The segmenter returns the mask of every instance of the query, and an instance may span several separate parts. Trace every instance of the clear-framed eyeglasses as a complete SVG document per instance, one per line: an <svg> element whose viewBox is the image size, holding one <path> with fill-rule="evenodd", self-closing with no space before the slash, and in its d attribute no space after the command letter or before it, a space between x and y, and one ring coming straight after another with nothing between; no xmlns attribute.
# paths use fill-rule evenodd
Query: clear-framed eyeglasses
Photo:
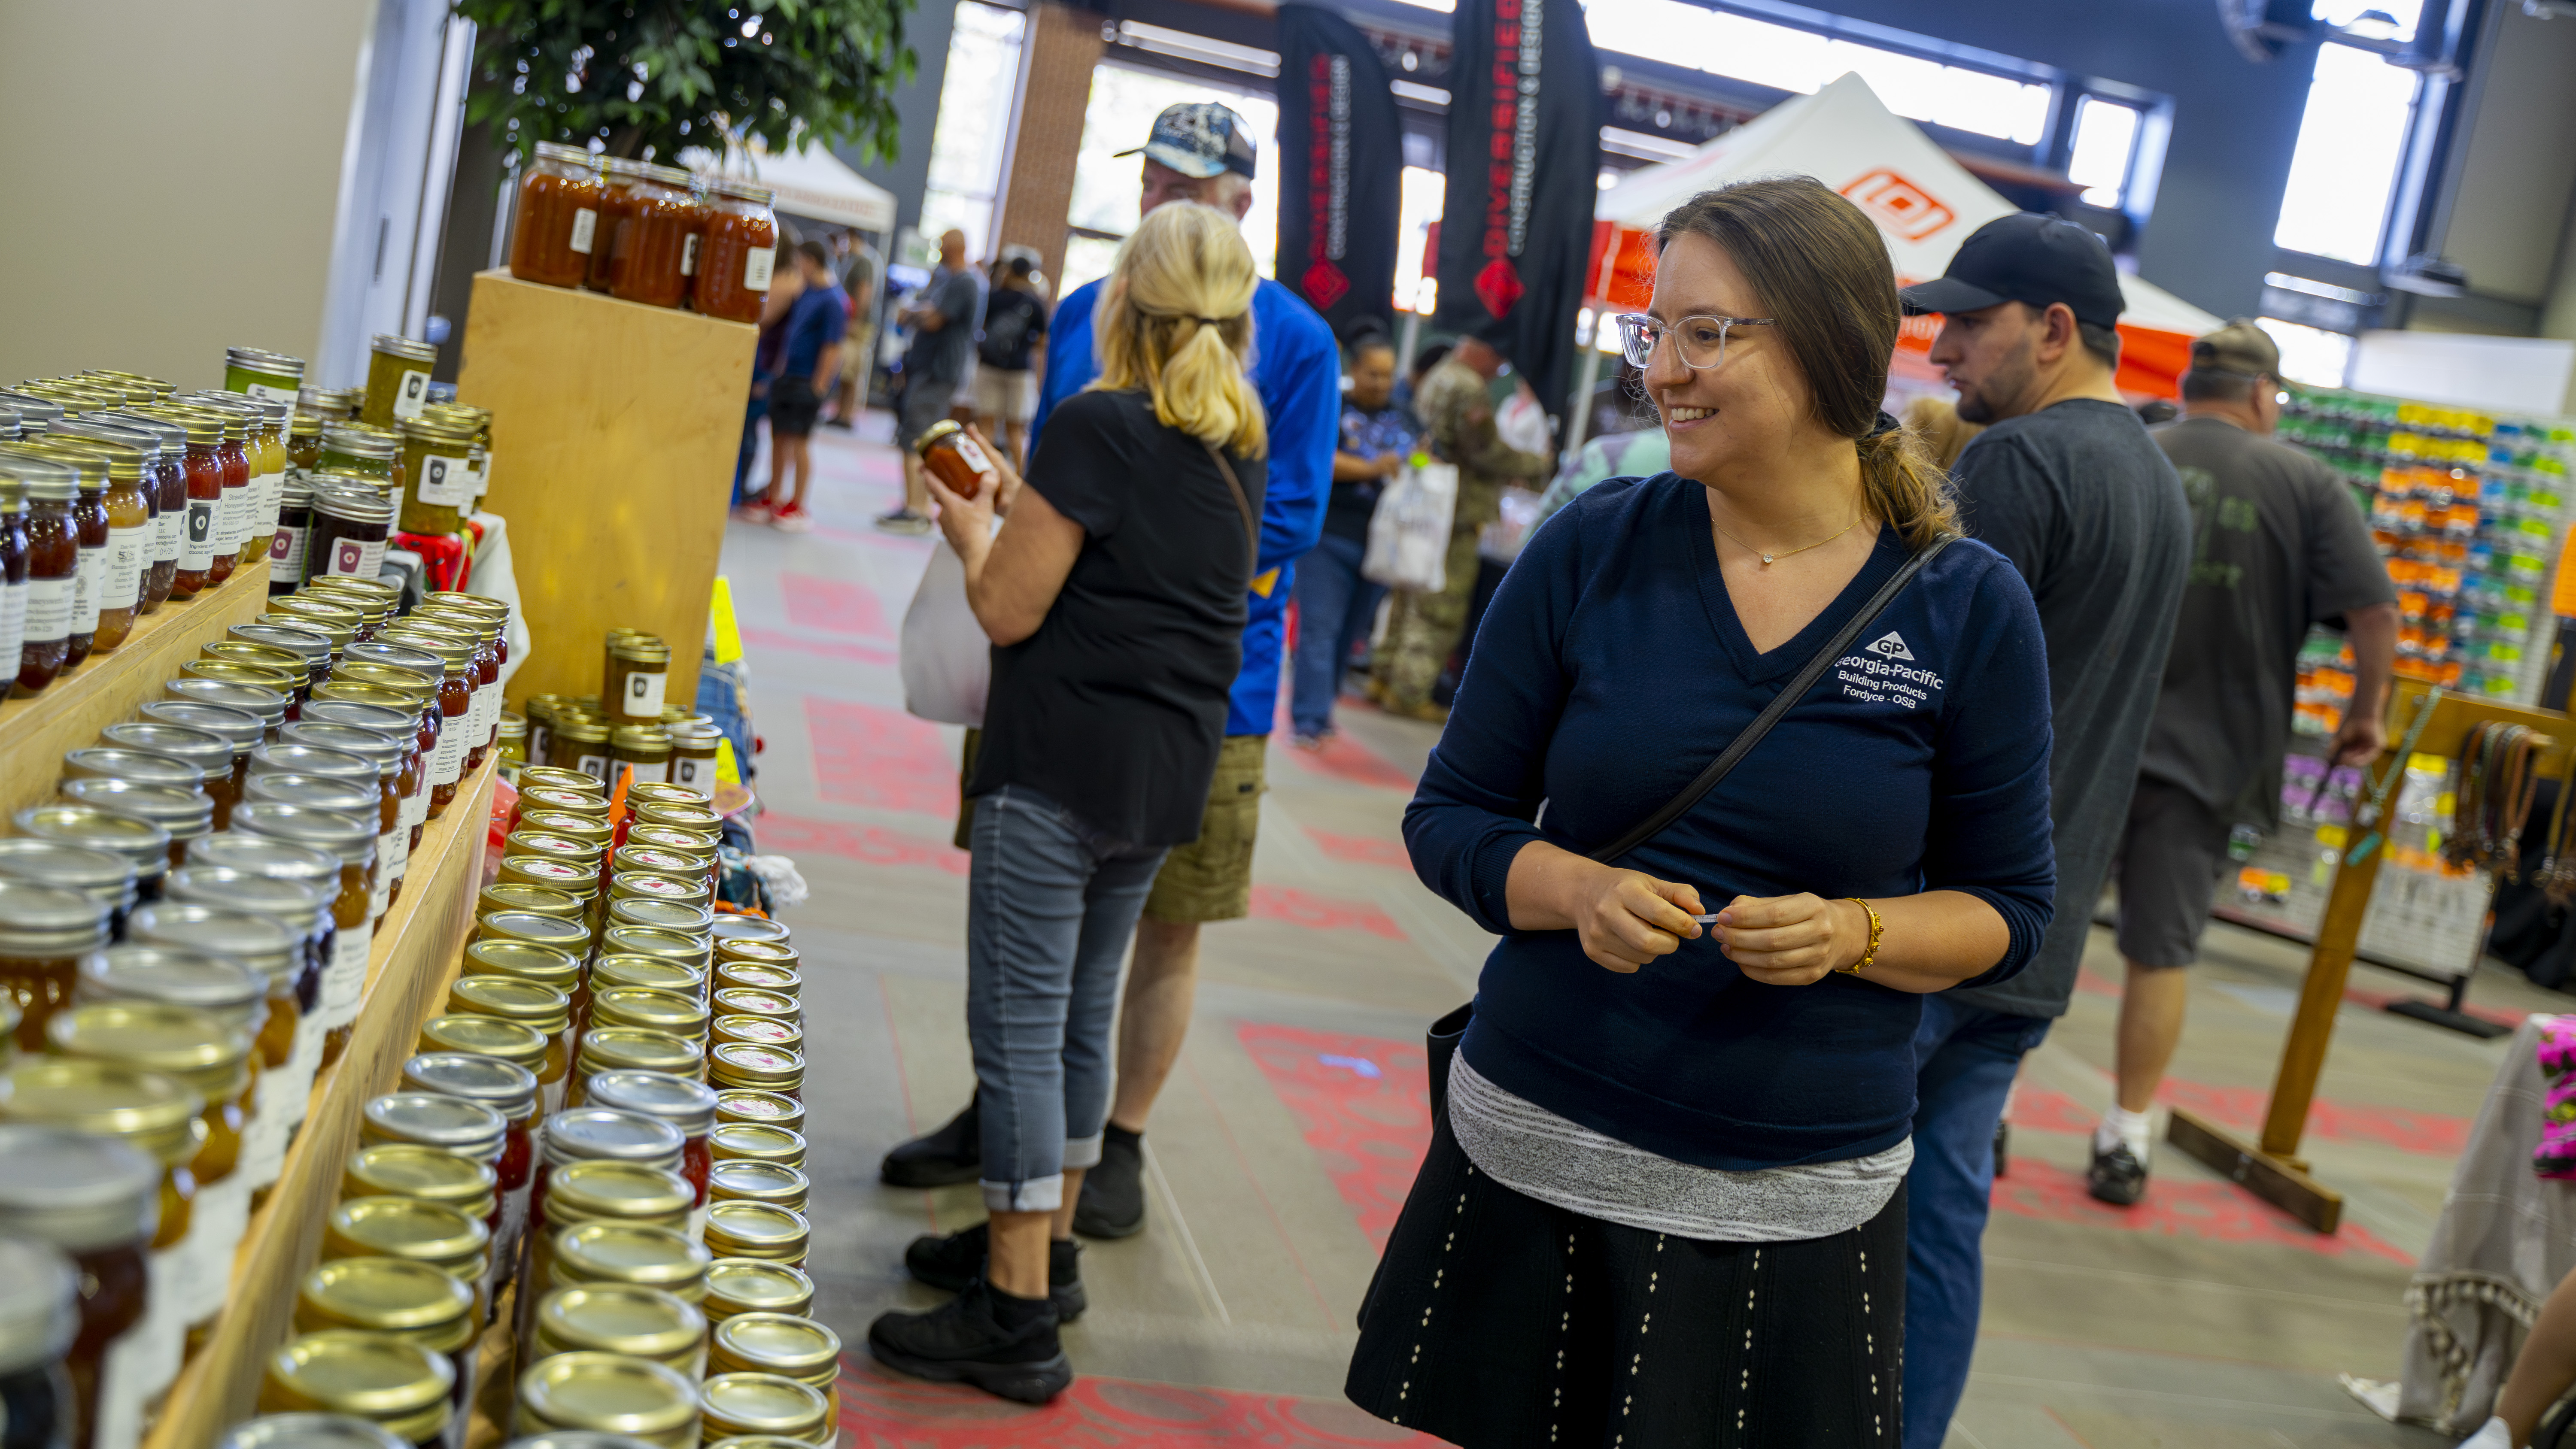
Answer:
<svg viewBox="0 0 2576 1449"><path fill-rule="evenodd" d="M1640 370L1649 366L1656 348L1670 334L1679 360L1686 367L1699 371L1722 365L1730 333L1734 328L1773 325L1773 319L1699 315L1683 317L1669 327L1647 314L1626 313L1613 318L1619 329L1622 357Z"/></svg>

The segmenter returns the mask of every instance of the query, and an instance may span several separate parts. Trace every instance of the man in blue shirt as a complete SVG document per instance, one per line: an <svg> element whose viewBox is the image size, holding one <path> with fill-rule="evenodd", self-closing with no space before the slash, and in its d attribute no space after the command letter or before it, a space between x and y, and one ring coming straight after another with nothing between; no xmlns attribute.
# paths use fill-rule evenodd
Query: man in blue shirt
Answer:
<svg viewBox="0 0 2576 1449"><path fill-rule="evenodd" d="M1180 1050L1190 1020L1201 923L1246 917L1267 741L1277 709L1285 612L1294 585L1293 566L1320 538L1339 426L1341 361L1329 326L1286 286L1264 279L1254 297L1255 380L1267 415L1270 446L1258 558L1225 740L1199 839L1170 852L1144 908L1125 992L1118 1048L1117 1083L1100 1164L1086 1174L1074 1223L1086 1237L1125 1237L1142 1229L1141 1135L1147 1115ZM1141 213L1171 201L1201 201L1241 219L1250 208L1256 148L1245 120L1221 104L1199 103L1167 108L1143 147ZM1103 283L1093 282L1064 297L1051 322L1046 373L1027 447L1033 464L1039 457L1051 410L1099 374L1091 319ZM896 1186L935 1186L976 1180L981 1166L977 1110L972 1104L949 1124L888 1154L881 1175Z"/></svg>
<svg viewBox="0 0 2576 1449"><path fill-rule="evenodd" d="M781 371L770 387L769 406L773 451L770 487L765 496L772 526L788 533L810 532L813 523L804 505L812 469L809 440L823 397L838 376L839 354L848 319L848 300L831 275L828 252L819 242L808 240L797 245L794 260L803 286L784 320Z"/></svg>

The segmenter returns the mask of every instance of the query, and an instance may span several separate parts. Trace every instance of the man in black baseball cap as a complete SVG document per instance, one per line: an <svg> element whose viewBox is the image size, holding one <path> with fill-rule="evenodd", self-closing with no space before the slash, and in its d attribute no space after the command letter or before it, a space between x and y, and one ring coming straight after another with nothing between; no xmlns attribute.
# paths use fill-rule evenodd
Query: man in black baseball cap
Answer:
<svg viewBox="0 0 2576 1449"><path fill-rule="evenodd" d="M2086 228L2048 215L2020 214L1993 220L1963 242L1942 278L1903 290L1908 309L1944 316L1930 356L1957 390L1960 418L1990 425L1961 452L1954 469L1962 519L1971 537L2004 555L2028 581L2046 642L2052 700L2051 806L2057 877L2055 916L2028 968L2004 984L1927 995L1915 1046L1919 1094L1909 1178L1904 1449L1939 1449L1965 1383L1980 1313L1983 1234L1998 1150L2000 1113L2022 1057L2066 1011L2100 892L2126 817L2189 563L2190 521L2179 478L2114 385L2122 295L2109 249Z"/></svg>

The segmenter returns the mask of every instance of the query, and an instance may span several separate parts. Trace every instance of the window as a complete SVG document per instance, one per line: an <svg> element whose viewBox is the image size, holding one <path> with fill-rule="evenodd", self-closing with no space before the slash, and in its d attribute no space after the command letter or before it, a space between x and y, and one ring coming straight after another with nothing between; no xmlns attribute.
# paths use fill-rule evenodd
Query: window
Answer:
<svg viewBox="0 0 2576 1449"><path fill-rule="evenodd" d="M1445 174L1428 168L1408 166L1401 171L1399 219L1394 297L1397 308L1427 315L1437 308L1436 260L1425 256L1431 227L1440 221L1445 203Z"/></svg>
<svg viewBox="0 0 2576 1449"><path fill-rule="evenodd" d="M2085 95L2078 105L2068 169L2068 178L2086 188L2080 197L2087 205L2118 210L2124 198L2141 120L2138 109Z"/></svg>
<svg viewBox="0 0 2576 1449"><path fill-rule="evenodd" d="M2320 47L2275 231L2275 243L2283 248L2366 266L2377 265L2394 185L2405 151L2422 80L2417 73L2384 63L2376 54L2333 42Z"/></svg>
<svg viewBox="0 0 2576 1449"><path fill-rule="evenodd" d="M1001 168L1007 142L1025 22L1022 12L967 0L957 5L929 161L920 232L926 240L954 227L965 234L969 259L990 259Z"/></svg>
<svg viewBox="0 0 2576 1449"><path fill-rule="evenodd" d="M2258 321L2262 329L2271 336L2280 351L2283 379L2313 386L2337 388L2344 387L2355 342L2351 336L2265 316Z"/></svg>
<svg viewBox="0 0 2576 1449"><path fill-rule="evenodd" d="M1596 47L1669 63L1684 63L1680 57L1701 57L1699 68L1709 73L1808 95L1846 73L1858 73L1895 114L2030 146L2043 141L2053 88L1986 72L1966 69L1678 0L1590 0L1585 15Z"/></svg>
<svg viewBox="0 0 2576 1449"><path fill-rule="evenodd" d="M1117 245L1140 221L1140 159L1113 154L1135 148L1151 131L1155 117L1170 104L1216 100L1233 109L1247 121L1258 149L1253 201L1241 228L1262 276L1274 274L1278 196L1275 99L1227 90L1208 82L1102 64L1094 72L1077 159L1069 221L1074 228L1103 235L1071 237L1056 295L1109 275Z"/></svg>

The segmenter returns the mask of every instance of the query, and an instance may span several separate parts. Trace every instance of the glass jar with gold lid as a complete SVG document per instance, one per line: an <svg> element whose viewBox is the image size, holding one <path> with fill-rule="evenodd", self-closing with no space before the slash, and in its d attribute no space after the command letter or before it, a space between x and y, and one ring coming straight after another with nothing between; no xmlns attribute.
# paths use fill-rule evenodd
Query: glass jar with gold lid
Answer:
<svg viewBox="0 0 2576 1449"><path fill-rule="evenodd" d="M160 826L170 837L168 864L176 865L183 859L187 842L212 832L213 800L200 789L183 790L116 779L66 779L59 787L64 801L145 820Z"/></svg>
<svg viewBox="0 0 2576 1449"><path fill-rule="evenodd" d="M803 1214L774 1204L733 1198L711 1204L706 1215L704 1237L709 1252L720 1257L744 1257L802 1265L810 1247L810 1226Z"/></svg>
<svg viewBox="0 0 2576 1449"><path fill-rule="evenodd" d="M803 1056L792 1050L742 1042L730 1042L711 1047L708 1056L708 1082L720 1091L742 1088L758 1089L800 1100L805 1067Z"/></svg>
<svg viewBox="0 0 2576 1449"><path fill-rule="evenodd" d="M700 1044L667 1032L642 1028L598 1026L584 1034L575 1068L575 1079L567 1100L577 1104L587 1101L587 1081L604 1070L635 1069L664 1072L693 1079L701 1079L707 1050Z"/></svg>
<svg viewBox="0 0 2576 1449"><path fill-rule="evenodd" d="M587 955L591 941L591 930L581 920L521 911L503 911L483 914L477 920L474 942L513 942L546 947L578 959Z"/></svg>
<svg viewBox="0 0 2576 1449"><path fill-rule="evenodd" d="M521 1023L476 1013L444 1013L425 1021L415 1045L418 1051L464 1052L510 1062L539 1077L541 1110L551 1110L559 1104L561 1075L550 1082L545 1076L550 1038ZM559 1073L568 1070L568 1064L559 1055L553 1062Z"/></svg>
<svg viewBox="0 0 2576 1449"><path fill-rule="evenodd" d="M720 1122L747 1122L801 1131L805 1118L805 1112L799 1100L779 1093L754 1089L733 1088L718 1091L718 1114Z"/></svg>
<svg viewBox="0 0 2576 1449"><path fill-rule="evenodd" d="M730 986L716 988L712 994L712 1006L720 1013L764 1016L792 1024L801 1024L802 1014L800 998L750 987Z"/></svg>
<svg viewBox="0 0 2576 1449"><path fill-rule="evenodd" d="M748 988L794 999L801 999L801 975L794 970L764 962L741 960L727 961L719 958L715 972L715 984L720 988Z"/></svg>
<svg viewBox="0 0 2576 1449"><path fill-rule="evenodd" d="M444 536L461 532L463 516L473 504L472 476L468 464L473 445L471 435L430 417L414 417L400 426L405 484L397 526L404 532Z"/></svg>
<svg viewBox="0 0 2576 1449"><path fill-rule="evenodd" d="M612 725L659 725L666 698L672 650L661 639L631 631L619 631L608 639L603 699Z"/></svg>
<svg viewBox="0 0 2576 1449"><path fill-rule="evenodd" d="M501 758L504 777L516 784L519 769L529 761L529 725L524 715L504 710L499 713L496 729L496 748Z"/></svg>
<svg viewBox="0 0 2576 1449"><path fill-rule="evenodd" d="M558 861L570 865L596 867L601 863L600 851L587 843L569 838L523 829L506 837L503 846L504 858L540 858Z"/></svg>
<svg viewBox="0 0 2576 1449"><path fill-rule="evenodd" d="M278 1179L291 1129L304 1118L320 1047L319 1029L307 1026L301 993L324 935L320 890L307 882L256 875L232 868L191 865L172 872L166 900L137 910L128 925L128 943L92 959L90 965L116 974L115 961L143 964L135 951L178 952L200 960L210 957L249 968L261 989L261 1021L252 1029L260 1067L241 1159L250 1191L259 1194ZM138 994L124 985L104 978L84 995ZM250 1027L250 1013L244 1010L236 1023ZM208 1005L203 999L179 1004Z"/></svg>
<svg viewBox="0 0 2576 1449"><path fill-rule="evenodd" d="M612 986L594 990L590 1018L595 1025L637 1027L666 1032L693 1041L703 1041L708 1031L709 1015L707 1006L686 995L649 988L629 986Z"/></svg>
<svg viewBox="0 0 2576 1449"><path fill-rule="evenodd" d="M348 1329L391 1335L444 1355L456 1355L470 1346L474 1335L472 1291L451 1275L429 1265L392 1257L355 1257L324 1262L305 1275L300 1285L293 1324L300 1333ZM456 1364L462 1377L466 1366Z"/></svg>
<svg viewBox="0 0 2576 1449"><path fill-rule="evenodd" d="M558 947L506 936L476 940L467 946L460 969L464 976L490 975L534 982L565 994L568 1010L578 1016L587 994L579 957ZM543 887L496 885L489 890L537 890Z"/></svg>
<svg viewBox="0 0 2576 1449"><path fill-rule="evenodd" d="M611 899L605 924L617 926L645 926L674 931L682 935L712 943L711 929L714 913L702 904L657 899L646 896L624 896Z"/></svg>
<svg viewBox="0 0 2576 1449"><path fill-rule="evenodd" d="M735 1312L713 1327L708 1344L707 1369L712 1373L769 1373L791 1378L819 1391L828 1391L837 1380L842 1346L839 1336L827 1327L790 1309ZM719 1260L767 1265L765 1260ZM792 1272L802 1279L802 1272L791 1267L776 1271Z"/></svg>
<svg viewBox="0 0 2576 1449"><path fill-rule="evenodd" d="M407 1092L431 1093L474 1103L499 1115L506 1125L502 1149L494 1163L501 1193L514 1193L531 1183L534 1159L533 1128L543 1089L532 1071L507 1061L468 1053L433 1052L416 1054L403 1063L402 1084ZM497 1235L502 1229L497 1221L492 1225Z"/></svg>
<svg viewBox="0 0 2576 1449"><path fill-rule="evenodd" d="M801 1132L769 1123L734 1122L718 1124L710 1133L710 1144L717 1160L754 1160L801 1168L806 1158L807 1142Z"/></svg>
<svg viewBox="0 0 2576 1449"><path fill-rule="evenodd" d="M542 802L532 804L522 800L511 828L512 833L560 837L586 847L595 859L604 859L613 841L614 832L603 807L597 811L550 808Z"/></svg>
<svg viewBox="0 0 2576 1449"><path fill-rule="evenodd" d="M493 1165L498 1173L508 1134L508 1122L502 1111L484 1103L432 1091L408 1090L371 1097L362 1108L359 1140L366 1145L398 1142L433 1147Z"/></svg>
<svg viewBox="0 0 2576 1449"><path fill-rule="evenodd" d="M749 1159L730 1159L714 1164L710 1174L710 1190L713 1201L743 1200L754 1201L804 1212L810 1197L810 1179L801 1169L781 1163Z"/></svg>
<svg viewBox="0 0 2576 1449"><path fill-rule="evenodd" d="M436 345L395 334L376 334L372 340L365 396L359 413L362 420L381 428L418 416L429 403L429 380L439 354Z"/></svg>
<svg viewBox="0 0 2576 1449"><path fill-rule="evenodd" d="M531 1203L527 1290L520 1300L523 1333L537 1293L552 1281L555 1246L564 1230L588 1223L614 1223L687 1231L692 1200L691 1188L674 1172L658 1165L603 1159L558 1162L549 1168L545 1191Z"/></svg>
<svg viewBox="0 0 2576 1449"><path fill-rule="evenodd" d="M559 710L549 730L549 766L576 771L604 784L609 778L610 751L610 727L605 718L573 715Z"/></svg>
<svg viewBox="0 0 2576 1449"><path fill-rule="evenodd" d="M530 1354L522 1357L530 1365L563 1352L615 1353L660 1363L692 1378L702 1371L707 1340L708 1322L699 1309L660 1289L620 1284L554 1289L540 1298L534 1315Z"/></svg>
<svg viewBox="0 0 2576 1449"><path fill-rule="evenodd" d="M399 1440L427 1449L439 1441L451 1417L455 1370L447 1355L401 1338L374 1332L338 1329L302 1334L271 1355L258 1406L266 1413L311 1412L349 1415L375 1423Z"/></svg>
<svg viewBox="0 0 2576 1449"><path fill-rule="evenodd" d="M690 1185L693 1207L704 1208L709 1200L708 1173L713 1160L706 1136L715 1123L715 1096L703 1083L667 1072L627 1069L595 1072L586 1083L589 1101L599 1106L659 1118L680 1131L683 1142L679 1175Z"/></svg>
<svg viewBox="0 0 2576 1449"><path fill-rule="evenodd" d="M358 1148L343 1168L339 1189L342 1201L371 1197L395 1197L437 1203L478 1221L488 1216L499 1189L498 1176L489 1163L430 1146L406 1142L382 1142Z"/></svg>
<svg viewBox="0 0 2576 1449"><path fill-rule="evenodd" d="M533 1029L548 1039L546 1065L537 1073L542 1083L562 1079L572 1061L571 1003L566 993L538 982L510 976L477 974L462 976L451 984L446 1004L449 1012L492 1016Z"/></svg>
<svg viewBox="0 0 2576 1449"><path fill-rule="evenodd" d="M291 1412L264 1414L236 1424L215 1441L215 1449L405 1449L405 1442L372 1421L341 1414Z"/></svg>
<svg viewBox="0 0 2576 1449"><path fill-rule="evenodd" d="M601 1220L564 1227L551 1235L552 1269L542 1283L555 1287L611 1282L657 1287L695 1305L705 1297L705 1274L713 1255L679 1229L646 1224Z"/></svg>
<svg viewBox="0 0 2576 1449"><path fill-rule="evenodd" d="M530 783L529 776L534 766L522 772L519 794L507 826L508 832L516 832L527 815L540 813L559 818L577 818L600 828L607 828L609 808L604 798L556 786Z"/></svg>
<svg viewBox="0 0 2576 1449"><path fill-rule="evenodd" d="M658 726L619 726L611 727L611 766L621 771L631 771L633 780L642 782L667 780L672 752L671 737Z"/></svg>
<svg viewBox="0 0 2576 1449"><path fill-rule="evenodd" d="M388 1256L425 1264L450 1274L477 1292L479 1321L481 1287L488 1268L489 1229L480 1218L447 1204L390 1196L372 1196L343 1200L326 1217L321 1257L326 1261L355 1257Z"/></svg>
<svg viewBox="0 0 2576 1449"><path fill-rule="evenodd" d="M662 1449L696 1449L702 1437L696 1387L684 1376L664 1364L628 1355L596 1352L573 1352L553 1355L535 1363L519 1377L516 1415L510 1432L519 1436L541 1435L551 1431L583 1430L630 1436Z"/></svg>
<svg viewBox="0 0 2576 1449"><path fill-rule="evenodd" d="M749 1043L768 1047L801 1052L805 1038L798 1024L774 1017L739 1014L714 1016L711 1023L710 1044Z"/></svg>
<svg viewBox="0 0 2576 1449"><path fill-rule="evenodd" d="M330 854L341 863L340 890L332 908L336 925L332 961L323 981L318 1009L324 1031L324 1065L335 1062L347 1043L363 996L372 945L378 836L377 821L280 803L246 801L233 810L233 830Z"/></svg>
<svg viewBox="0 0 2576 1449"><path fill-rule="evenodd" d="M19 1014L15 1040L21 1050L35 1052L45 1050L47 1021L70 1004L77 989L79 962L83 956L108 944L111 910L86 893L0 875L0 1000L12 1004Z"/></svg>
<svg viewBox="0 0 2576 1449"><path fill-rule="evenodd" d="M731 1258L711 1262L706 1275L706 1294L702 1308L712 1327L742 1314L803 1315L812 1304L816 1289L809 1275L794 1265L757 1259Z"/></svg>
<svg viewBox="0 0 2576 1449"><path fill-rule="evenodd" d="M709 1439L718 1440L744 1435L770 1435L820 1444L825 1439L829 1407L822 1392L783 1375L741 1372L711 1375L701 1387L702 1408L701 1432Z"/></svg>
<svg viewBox="0 0 2576 1449"><path fill-rule="evenodd" d="M542 885L589 899L596 892L600 868L594 864L551 857L519 855L502 857L496 879L504 883Z"/></svg>
<svg viewBox="0 0 2576 1449"><path fill-rule="evenodd" d="M505 912L523 912L565 919L578 919L586 913L583 902L568 892L550 887L519 884L496 884L484 888L477 896L477 916Z"/></svg>
<svg viewBox="0 0 2576 1449"><path fill-rule="evenodd" d="M566 790L596 801L603 812L606 807L602 788L596 779L574 770L532 765L523 777L529 788ZM557 699L561 696L544 696Z"/></svg>
<svg viewBox="0 0 2576 1449"><path fill-rule="evenodd" d="M703 973L687 965L655 957L623 954L604 954L591 963L590 978L594 990L616 985L643 987L666 991L703 1001L707 989Z"/></svg>
<svg viewBox="0 0 2576 1449"><path fill-rule="evenodd" d="M145 1388L131 1372L137 1356L128 1342L149 1311L150 1251L164 1169L158 1161L117 1138L47 1126L0 1124L0 1156L12 1169L0 1177L0 1234L47 1244L67 1257L78 1272L77 1321L64 1365L70 1380L72 1410L84 1436L100 1424L103 1410L121 1431L132 1431ZM0 1114L8 1110L9 1079L0 1077Z"/></svg>
<svg viewBox="0 0 2576 1449"><path fill-rule="evenodd" d="M657 874L641 871L624 871L612 878L605 898L612 910L622 902L637 900L664 902L703 911L713 897L704 877ZM612 917L613 925L646 924L630 920L617 920ZM683 927L683 934L694 934Z"/></svg>
<svg viewBox="0 0 2576 1449"><path fill-rule="evenodd" d="M646 927L610 927L602 935L602 954L640 954L676 962L704 971L710 966L711 938L703 939L678 932Z"/></svg>

